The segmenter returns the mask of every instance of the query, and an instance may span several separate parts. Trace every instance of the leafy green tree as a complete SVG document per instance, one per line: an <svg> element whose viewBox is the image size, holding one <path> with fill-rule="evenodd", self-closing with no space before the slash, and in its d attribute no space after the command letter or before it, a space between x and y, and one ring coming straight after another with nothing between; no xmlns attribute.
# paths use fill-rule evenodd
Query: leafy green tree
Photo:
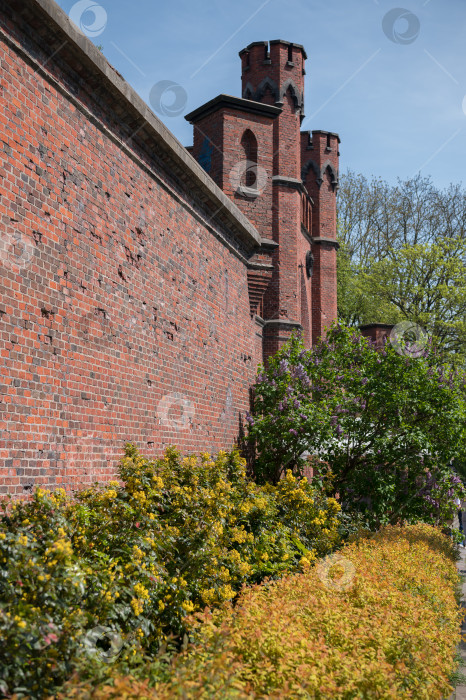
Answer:
<svg viewBox="0 0 466 700"><path fill-rule="evenodd" d="M421 243L402 247L397 253L374 263L369 271L358 276L358 283L365 294L381 302L382 308L393 310L387 315L393 319L407 319L425 328L446 351L457 357L463 357L466 346L466 271L465 265L466 249L466 240L450 239L440 239L434 244Z"/></svg>
<svg viewBox="0 0 466 700"><path fill-rule="evenodd" d="M438 190L429 178L418 176L392 186L377 178L371 180L350 171L342 177L338 200L338 225L341 248L338 253L338 312L340 320L349 325L377 322L394 323L407 319L424 327L455 361L463 362L466 354L466 269L465 263L466 239L466 193L460 185L452 185L444 190Z"/></svg>
<svg viewBox="0 0 466 700"><path fill-rule="evenodd" d="M258 480L277 482L287 468L299 473L305 461L305 452L317 456L330 463L333 474L333 488L347 508L363 513L374 525L405 519L439 522L454 512L453 496L461 491L460 479L452 473L450 464L453 459L464 460L465 442L465 422L464 375L443 364L438 350L427 345L420 358L408 345L395 348L390 343L380 350L352 328L334 325L326 338L310 350L305 349L300 338L295 337L279 351L257 378L253 413L248 417L250 438L256 445L255 475Z"/></svg>
<svg viewBox="0 0 466 700"><path fill-rule="evenodd" d="M371 288L371 280L365 277L359 266L351 257L349 248L346 243L341 243L337 256L337 299L338 317L345 325L358 326L367 323L379 322L395 324L404 318L390 300L374 293Z"/></svg>

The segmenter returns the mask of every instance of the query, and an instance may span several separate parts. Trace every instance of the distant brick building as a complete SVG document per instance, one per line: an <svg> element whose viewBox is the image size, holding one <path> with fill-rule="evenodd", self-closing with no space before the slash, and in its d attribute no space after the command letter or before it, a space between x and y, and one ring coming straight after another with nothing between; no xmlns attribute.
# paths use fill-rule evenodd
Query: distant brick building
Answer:
<svg viewBox="0 0 466 700"><path fill-rule="evenodd" d="M185 149L53 0L0 0L1 131L0 272L0 349L2 376L0 387L0 492L27 494L34 485L72 487L111 477L125 441L135 441L148 456L158 456L166 445L175 444L186 451L229 449L239 431L258 364L278 349L294 330L301 330L309 347L336 316L336 191L338 184L338 135L324 131L302 132L305 49L285 41L256 42L241 51L243 97L219 96L185 117L194 125L194 146Z"/></svg>

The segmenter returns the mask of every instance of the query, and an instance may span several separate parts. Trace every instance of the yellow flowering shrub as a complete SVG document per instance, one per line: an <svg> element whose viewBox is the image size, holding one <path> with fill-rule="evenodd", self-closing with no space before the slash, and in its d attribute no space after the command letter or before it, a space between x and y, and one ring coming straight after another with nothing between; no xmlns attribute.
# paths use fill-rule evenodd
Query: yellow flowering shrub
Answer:
<svg viewBox="0 0 466 700"><path fill-rule="evenodd" d="M235 599L244 584L259 583L266 577L274 580L290 572L305 570L316 557L331 552L339 542L339 505L315 487L288 474L279 486L259 486L246 477L245 462L237 451L183 458L175 448L169 448L161 459L151 461L143 457L134 446L128 445L118 469L118 480L77 492L72 498L60 490L52 493L37 488L31 500L5 505L0 530L0 696L23 688L33 699L55 692L75 670L83 678L107 677L111 668L135 673L147 657L154 657L174 637L178 644L189 629L192 613L225 605ZM110 666L101 648L91 641L95 630L105 629L113 640L112 650L118 647Z"/></svg>

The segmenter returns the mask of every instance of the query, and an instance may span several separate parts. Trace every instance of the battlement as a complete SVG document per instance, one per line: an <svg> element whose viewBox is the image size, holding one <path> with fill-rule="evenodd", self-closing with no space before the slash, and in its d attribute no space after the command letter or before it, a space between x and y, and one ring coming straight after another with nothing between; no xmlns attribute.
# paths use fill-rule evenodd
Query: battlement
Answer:
<svg viewBox="0 0 466 700"><path fill-rule="evenodd" d="M286 48L287 54L287 61L291 63L295 54L295 52L300 51L304 60L308 59L306 52L302 45L280 39L275 40L253 42L239 52L239 56L244 60L243 69L249 67L252 57L260 59L268 65L271 65L271 55L272 47L276 45L280 45Z"/></svg>
<svg viewBox="0 0 466 700"><path fill-rule="evenodd" d="M239 52L242 65L242 98L282 106L287 92L291 94L295 110L298 110L303 118L303 101L306 52L301 45L279 39L270 41L254 42Z"/></svg>
<svg viewBox="0 0 466 700"><path fill-rule="evenodd" d="M301 139L303 146L310 150L314 147L313 138L314 134L320 140L320 136L325 136L327 140L327 147L332 148L332 141L336 140L337 144L342 143L338 133L321 130L306 130L301 132Z"/></svg>

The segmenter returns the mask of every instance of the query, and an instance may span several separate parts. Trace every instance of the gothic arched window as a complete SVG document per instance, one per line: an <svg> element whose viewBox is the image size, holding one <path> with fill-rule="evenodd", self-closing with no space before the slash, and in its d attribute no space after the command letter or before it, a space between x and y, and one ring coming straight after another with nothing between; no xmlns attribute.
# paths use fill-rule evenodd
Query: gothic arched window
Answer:
<svg viewBox="0 0 466 700"><path fill-rule="evenodd" d="M249 188L253 188L257 187L257 163L258 149L257 140L253 133L249 128L243 134L241 141L241 143L244 153L244 157L247 162L247 167L244 173L242 185Z"/></svg>

